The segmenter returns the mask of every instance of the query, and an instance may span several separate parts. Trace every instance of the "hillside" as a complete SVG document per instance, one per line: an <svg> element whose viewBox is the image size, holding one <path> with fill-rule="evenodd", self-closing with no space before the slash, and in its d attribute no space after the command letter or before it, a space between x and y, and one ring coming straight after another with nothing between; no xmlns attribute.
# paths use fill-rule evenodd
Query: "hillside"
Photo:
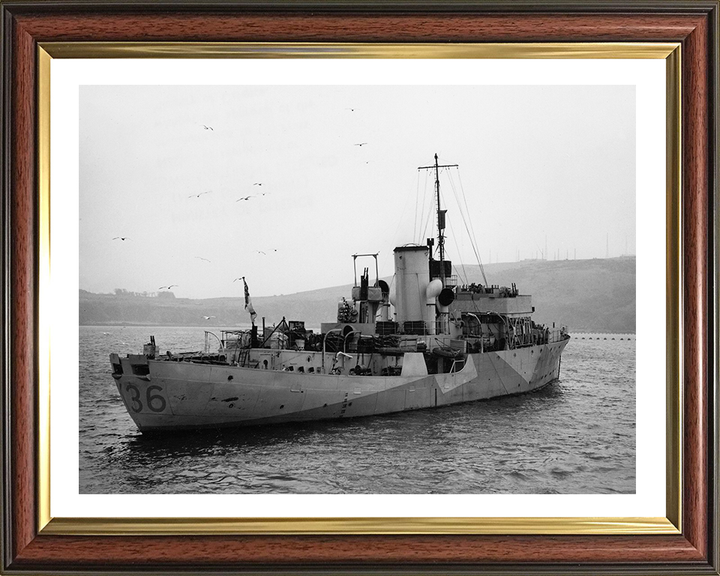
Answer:
<svg viewBox="0 0 720 576"><path fill-rule="evenodd" d="M531 294L536 311L534 317L537 322L567 326L570 331L635 333L635 256L607 259L550 261L527 261L486 265L485 270L490 284L509 285L514 282L522 294ZM242 298L190 299L167 297L152 297L128 294L95 294L80 290L80 325L117 325L236 326L250 323ZM284 316L289 320L304 320L307 327L319 327L320 323L334 320L338 301L344 296L349 298L351 285L340 286L286 295L266 297L252 297L259 318L265 316L268 324L276 323ZM465 266L468 282L483 282L478 266ZM206 320L202 316L215 317Z"/></svg>

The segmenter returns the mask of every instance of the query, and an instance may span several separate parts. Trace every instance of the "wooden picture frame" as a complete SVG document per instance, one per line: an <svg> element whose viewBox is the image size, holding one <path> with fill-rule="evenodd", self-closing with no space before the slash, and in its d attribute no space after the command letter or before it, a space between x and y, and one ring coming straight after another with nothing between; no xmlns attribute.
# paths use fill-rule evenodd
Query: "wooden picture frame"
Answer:
<svg viewBox="0 0 720 576"><path fill-rule="evenodd" d="M718 1L524 3L456 2L434 6L428 3L223 3L150 0L124 3L32 0L2 2L2 158L3 416L3 484L2 571L7 573L144 571L281 572L531 572L618 573L641 572L718 574L720 546L718 538L717 313L717 143ZM479 532L452 525L422 530L397 525L393 530L333 530L311 525L286 535L260 529L239 534L221 522L206 525L206 530L139 521L91 528L50 522L47 480L42 471L49 448L44 396L40 282L47 269L47 194L48 158L40 142L47 137L42 119L49 102L43 96L47 55L88 55L88 42L115 48L104 55L113 58L142 41L146 55L171 43L212 43L221 57L223 43L435 44L513 43L522 49L536 43L641 43L677 44L667 68L682 75L680 90L668 92L670 109L675 97L679 114L667 118L682 129L668 151L668 189L681 191L679 203L668 202L668 232L679 244L669 243L668 269L677 282L668 284L668 346L677 352L669 355L668 374L676 376L677 388L669 387L668 406L677 416L668 446L668 489L668 519L655 531L628 524L624 530L526 530L522 525L497 524Z"/></svg>

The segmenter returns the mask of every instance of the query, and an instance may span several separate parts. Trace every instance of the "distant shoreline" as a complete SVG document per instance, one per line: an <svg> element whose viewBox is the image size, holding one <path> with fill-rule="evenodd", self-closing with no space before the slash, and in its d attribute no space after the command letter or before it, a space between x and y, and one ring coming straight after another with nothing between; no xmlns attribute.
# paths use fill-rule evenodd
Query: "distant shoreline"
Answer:
<svg viewBox="0 0 720 576"><path fill-rule="evenodd" d="M487 272L493 284L504 286L517 285L521 295L532 295L533 319L537 324L565 326L571 334L636 334L636 260L633 256L601 260L522 261L518 263L488 266ZM114 294L96 294L81 290L79 294L79 325L84 326L170 326L204 328L212 325L229 329L250 325L250 317L244 306L244 297L200 299L178 298L170 291L155 296L139 294L118 288ZM271 297L251 295L257 316L256 324L261 327L263 317L267 326L277 325L284 318L288 321L303 321L307 327L320 325L334 320L341 297L350 298L352 285L347 285ZM463 275L469 284L483 282L479 266L464 266Z"/></svg>

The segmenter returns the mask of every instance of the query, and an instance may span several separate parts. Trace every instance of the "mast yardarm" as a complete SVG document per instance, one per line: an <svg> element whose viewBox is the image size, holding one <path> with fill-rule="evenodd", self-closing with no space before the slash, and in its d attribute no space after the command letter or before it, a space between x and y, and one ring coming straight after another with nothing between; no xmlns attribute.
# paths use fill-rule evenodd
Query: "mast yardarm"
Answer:
<svg viewBox="0 0 720 576"><path fill-rule="evenodd" d="M458 167L458 164L450 165L438 165L438 155L436 152L434 156L435 161L434 165L418 167L418 170L431 169L435 169L435 185L437 208L438 247L440 263L441 279L445 284L444 257L444 243L445 215L447 211L441 209L439 174L439 168L449 168Z"/></svg>

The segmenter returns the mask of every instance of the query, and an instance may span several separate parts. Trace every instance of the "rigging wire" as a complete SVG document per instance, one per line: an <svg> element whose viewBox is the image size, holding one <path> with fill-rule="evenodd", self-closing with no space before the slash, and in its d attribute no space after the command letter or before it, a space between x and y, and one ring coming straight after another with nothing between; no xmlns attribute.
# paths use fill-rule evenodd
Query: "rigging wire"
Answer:
<svg viewBox="0 0 720 576"><path fill-rule="evenodd" d="M394 241L392 242L396 245L401 242L407 239L407 231L405 231L404 236L401 241L401 237L399 233L403 225L407 225L408 220L402 217L396 218L397 224L393 236ZM408 215L411 208L409 205L412 201L408 194L406 195L402 210L402 215Z"/></svg>
<svg viewBox="0 0 720 576"><path fill-rule="evenodd" d="M420 169L417 172L416 194L415 211L413 234L412 239L416 238L418 219L419 196L420 196L419 188L420 174Z"/></svg>
<svg viewBox="0 0 720 576"><path fill-rule="evenodd" d="M459 208L460 213L467 233L470 239L471 246L476 257L485 285L489 285L479 253L474 235L474 229L471 233L472 219L469 218L469 210L463 190L463 197L465 201L465 210L464 210L459 198L457 192L453 179L449 178L452 190ZM471 222L469 227L467 222L468 218Z"/></svg>
<svg viewBox="0 0 720 576"><path fill-rule="evenodd" d="M422 209L420 214L420 218L418 222L419 225L422 225L422 222L425 217L425 208L427 200L428 175L428 171L425 171L425 183L422 197L423 197ZM417 244L422 244L422 236L414 236L415 240ZM425 225L425 230L427 227L427 222ZM424 236L424 231L420 233Z"/></svg>
<svg viewBox="0 0 720 576"><path fill-rule="evenodd" d="M460 275L464 280L465 285L469 285L467 273L464 264L461 259L462 274L459 273L457 266L453 265L459 277ZM451 234L452 234L458 256L460 256L460 249L457 241L457 237L454 232L452 225L452 221L448 218L448 223L450 230Z"/></svg>
<svg viewBox="0 0 720 576"><path fill-rule="evenodd" d="M433 193L429 194L428 189L430 177L430 170L425 170L426 179L425 180L425 187L423 193L423 205L421 213L421 226L423 220L425 222L416 241L418 245L424 244L424 240L427 236L427 231L434 211L433 209L435 200L434 199L434 185L433 188ZM427 200L428 196L432 196L432 201L428 204ZM425 207L428 206L427 215L425 212ZM434 184L434 177L433 182Z"/></svg>
<svg viewBox="0 0 720 576"><path fill-rule="evenodd" d="M427 237L427 231L431 218L432 214L432 210L429 210L426 219L422 234L422 235L418 240L418 244L419 244L423 243L421 241L423 237Z"/></svg>
<svg viewBox="0 0 720 576"><path fill-rule="evenodd" d="M462 275L455 264L453 267L456 271L457 275L464 279L464 283L467 285L469 284L467 272L464 265L464 259L461 258L461 251L457 240L457 236L454 231L452 224L452 219L448 218L447 223L450 229L456 249L456 253L461 260Z"/></svg>
<svg viewBox="0 0 720 576"><path fill-rule="evenodd" d="M487 285L487 280L485 276L476 241L473 234L469 228L467 220L469 219L469 210L465 201L465 207L464 209L456 190L454 180L450 177L450 182L455 198L457 204L467 233L470 240L471 246L478 262L481 272Z"/></svg>
<svg viewBox="0 0 720 576"><path fill-rule="evenodd" d="M476 247L475 247L479 265L484 279L485 279L486 285L488 284L485 274L484 267L481 260L477 246L477 242L473 223L473 219L470 218L470 228L472 232L473 240L475 243ZM464 202L468 216L469 218L469 208L467 204L467 200L459 170L459 167L457 173L460 186Z"/></svg>

